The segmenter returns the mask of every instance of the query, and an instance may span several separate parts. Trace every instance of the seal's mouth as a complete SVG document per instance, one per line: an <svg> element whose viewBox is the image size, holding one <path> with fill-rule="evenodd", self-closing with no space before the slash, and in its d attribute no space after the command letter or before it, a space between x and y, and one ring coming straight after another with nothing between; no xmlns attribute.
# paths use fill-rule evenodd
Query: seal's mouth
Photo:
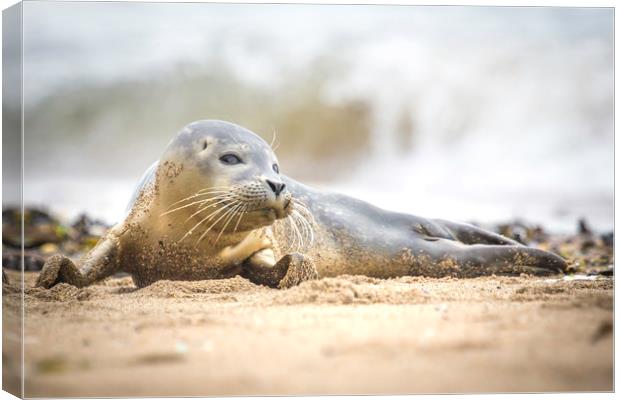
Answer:
<svg viewBox="0 0 620 400"><path fill-rule="evenodd" d="M287 211L286 206L282 208L275 208L271 207L264 210L269 218L274 220L277 219L281 219L287 217L289 213Z"/></svg>
<svg viewBox="0 0 620 400"><path fill-rule="evenodd" d="M272 201L265 205L265 207L261 210L268 218L272 220L281 219L288 217L292 211L293 207L292 206L293 204L292 199L289 195L285 197L280 199L276 199L276 201Z"/></svg>

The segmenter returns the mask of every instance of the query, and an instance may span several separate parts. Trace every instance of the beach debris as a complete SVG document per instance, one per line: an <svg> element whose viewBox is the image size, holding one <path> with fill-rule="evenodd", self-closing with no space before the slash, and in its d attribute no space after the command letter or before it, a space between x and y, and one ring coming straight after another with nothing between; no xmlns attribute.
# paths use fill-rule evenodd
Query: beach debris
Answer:
<svg viewBox="0 0 620 400"><path fill-rule="evenodd" d="M24 237L23 248L30 248L37 247L45 243L59 243L66 237L66 228L60 224L58 220L42 209L30 208L25 208L23 213ZM3 209L3 246L17 249L21 249L21 235L22 215L21 210L14 208Z"/></svg>
<svg viewBox="0 0 620 400"><path fill-rule="evenodd" d="M70 235L74 241L81 244L88 249L92 248L110 227L101 220L94 219L85 214L80 214L71 226L71 231Z"/></svg>
<svg viewBox="0 0 620 400"><path fill-rule="evenodd" d="M101 221L93 219L83 214L79 216L73 224L67 225L61 223L47 211L35 208L25 208L23 213L24 233L24 271L40 271L47 257L54 254L61 253L71 257L78 258L93 247L109 227ZM3 213L3 251L2 266L9 269L21 270L21 223L22 215L20 210L16 208L4 208Z"/></svg>
<svg viewBox="0 0 620 400"><path fill-rule="evenodd" d="M39 249L41 253L42 253L46 255L57 253L59 251L59 247L57 244L53 243L46 243L42 245L41 245Z"/></svg>
<svg viewBox="0 0 620 400"><path fill-rule="evenodd" d="M2 256L2 267L14 270L21 270L21 251L15 250L4 248ZM39 271L42 267L46 259L37 253L32 251L26 251L24 254L24 271Z"/></svg>
<svg viewBox="0 0 620 400"><path fill-rule="evenodd" d="M599 275L606 276L614 276L614 270L613 265L611 265L606 269L604 269L598 272Z"/></svg>
<svg viewBox="0 0 620 400"><path fill-rule="evenodd" d="M500 224L489 228L497 233L510 238L526 245L533 245L543 243L549 240L549 236L541 226L537 225L528 224L520 220L516 220L512 222Z"/></svg>
<svg viewBox="0 0 620 400"><path fill-rule="evenodd" d="M578 222L578 233L581 235L590 235L593 233L592 232L585 218L581 218Z"/></svg>
<svg viewBox="0 0 620 400"><path fill-rule="evenodd" d="M613 247L614 241L614 233L613 231L611 232L605 233L601 235L601 239L604 245L609 247Z"/></svg>

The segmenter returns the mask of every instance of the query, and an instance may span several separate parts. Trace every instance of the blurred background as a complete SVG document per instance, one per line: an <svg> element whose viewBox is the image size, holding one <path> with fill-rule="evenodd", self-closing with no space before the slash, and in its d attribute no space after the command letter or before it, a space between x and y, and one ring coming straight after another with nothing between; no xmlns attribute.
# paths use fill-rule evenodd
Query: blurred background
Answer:
<svg viewBox="0 0 620 400"><path fill-rule="evenodd" d="M496 7L369 6L24 2L25 205L43 207L63 218L74 218L84 212L109 224L121 220L132 190L144 170L157 159L172 136L187 123L201 119L225 119L249 128L270 142L275 132L282 172L305 183L353 195L385 208L424 216L483 223L520 219L542 224L554 232L573 231L582 216L598 231L613 229L613 9Z"/></svg>

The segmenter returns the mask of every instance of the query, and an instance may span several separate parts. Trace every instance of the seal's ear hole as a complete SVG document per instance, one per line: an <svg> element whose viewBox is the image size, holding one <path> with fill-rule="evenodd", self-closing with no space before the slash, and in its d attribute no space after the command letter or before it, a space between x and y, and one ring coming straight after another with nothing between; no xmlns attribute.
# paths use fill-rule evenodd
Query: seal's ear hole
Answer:
<svg viewBox="0 0 620 400"><path fill-rule="evenodd" d="M203 152L208 146L208 144L206 140L204 142L203 140L202 147Z"/></svg>

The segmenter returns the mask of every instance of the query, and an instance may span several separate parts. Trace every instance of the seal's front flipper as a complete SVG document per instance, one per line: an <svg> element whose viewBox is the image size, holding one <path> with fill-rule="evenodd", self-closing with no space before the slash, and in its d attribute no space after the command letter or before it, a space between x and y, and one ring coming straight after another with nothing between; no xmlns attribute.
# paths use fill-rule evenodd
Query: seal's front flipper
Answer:
<svg viewBox="0 0 620 400"><path fill-rule="evenodd" d="M112 235L108 235L97 244L83 259L79 269L68 257L58 254L53 256L48 259L45 264L35 283L35 287L49 288L59 283L64 282L68 283L77 287L84 287L113 274L118 271L118 263L117 259L118 251L118 243L116 238Z"/></svg>
<svg viewBox="0 0 620 400"><path fill-rule="evenodd" d="M268 234L262 229L256 229L251 232L240 242L233 246L226 246L218 255L222 261L222 262L235 265L242 264L246 260L259 252L262 252L270 247L272 244ZM273 266L273 260L271 264Z"/></svg>
<svg viewBox="0 0 620 400"><path fill-rule="evenodd" d="M283 289L298 285L302 282L319 278L318 272L312 260L307 257L299 253L293 253L284 256L277 264L286 263L288 266L286 274L278 284L278 288Z"/></svg>
<svg viewBox="0 0 620 400"><path fill-rule="evenodd" d="M49 257L44 265L39 275L35 284L35 287L49 288L60 282L66 282L78 287L83 287L82 278L78 269L75 265L69 258L59 254Z"/></svg>
<svg viewBox="0 0 620 400"><path fill-rule="evenodd" d="M299 284L304 281L318 278L318 273L314 264L309 258L298 253L292 253L284 256L274 265L270 267L263 264L265 263L257 263L251 258L244 263L242 275L254 283L260 284L275 288L288 288Z"/></svg>

